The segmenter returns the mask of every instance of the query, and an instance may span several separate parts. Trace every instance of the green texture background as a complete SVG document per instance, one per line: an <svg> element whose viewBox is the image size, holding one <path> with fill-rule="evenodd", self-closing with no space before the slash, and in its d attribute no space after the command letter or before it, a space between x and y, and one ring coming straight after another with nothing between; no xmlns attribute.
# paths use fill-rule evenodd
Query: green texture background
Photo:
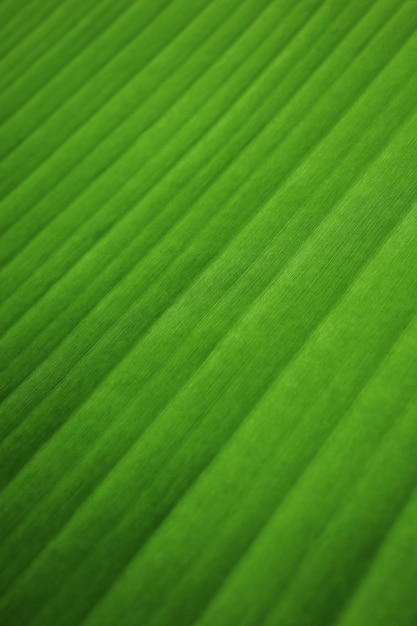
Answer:
<svg viewBox="0 0 417 626"><path fill-rule="evenodd" d="M0 0L0 625L9 626L417 626L417 2L391 0Z"/></svg>

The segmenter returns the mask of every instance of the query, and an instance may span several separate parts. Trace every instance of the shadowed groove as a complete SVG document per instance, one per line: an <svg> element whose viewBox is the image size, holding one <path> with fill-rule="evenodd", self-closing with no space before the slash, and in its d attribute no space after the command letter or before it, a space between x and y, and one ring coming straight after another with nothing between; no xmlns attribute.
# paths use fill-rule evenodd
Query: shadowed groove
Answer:
<svg viewBox="0 0 417 626"><path fill-rule="evenodd" d="M107 174L107 168L115 166L119 160L123 158L124 168L126 168L126 159L127 155L124 149L121 154L116 154L116 158L113 162L111 159L109 166L108 164L104 169L101 165L98 173L98 177L95 176L91 182L88 182L87 186L84 190L82 189L82 194L78 195L74 200L78 200L78 203L84 193L89 191L90 185L96 183L98 178L103 176L103 174ZM53 219L60 217L60 214L53 206L51 207L54 212L51 222L47 222L44 229L42 226L42 222L37 235L42 234L41 235L45 232L45 228L54 227ZM38 219L42 220L46 219L42 215L48 212L48 205L46 206L40 205L37 214ZM115 187L118 194L123 190L125 186L130 180L131 176L129 176L126 180L122 180L120 184ZM134 142L132 148L137 149L137 143L142 137L142 132L138 138L134 138ZM91 214L91 209L88 209L88 205L85 200L84 205L84 211L88 210ZM147 126L143 129L143 133L150 130L153 124L148 127ZM108 190L107 193L114 196L114 190ZM70 207L62 206L58 208L65 209L69 209ZM33 219L34 216L28 215L29 221ZM12 239L16 239L16 234L14 234ZM130 122L129 117L124 121ZM39 259L39 262L44 261L46 259ZM136 155L131 153L130 156L132 157ZM159 118L155 121L159 123ZM6 273L10 269L6 268ZM96 200L93 204L97 204ZM76 211L80 211L79 207ZM163 171L162 175L166 174ZM123 217L123 212L122 214L120 217ZM79 217L77 221L80 221ZM60 241L59 239L58 243L59 245ZM91 204L91 199L89 201ZM129 144L126 146L129 147ZM134 173L137 175L137 172ZM110 191L113 192L110 194ZM193 87L193 85L190 86Z"/></svg>
<svg viewBox="0 0 417 626"><path fill-rule="evenodd" d="M223 311L219 313L220 317L220 319L219 320L219 315L216 324L218 325L221 318L222 317L224 316L226 312L231 310L229 305L227 301L226 301L223 306ZM362 166L361 165L360 163L356 164L355 159L354 153L351 157L350 161L354 163L357 165L358 169ZM227 299L232 301L235 297L233 293L233 291L229 292L227 298ZM315 197L311 198L311 203L316 202L320 202L320 197ZM373 136L379 136L380 130L376 129L375 130L373 134L375 135ZM367 141L367 140L366 136L365 136L362 143L366 145ZM307 205L305 209L305 211L308 215L309 210L309 206ZM248 281L252 280L251 279L250 275L246 276L246 280ZM272 250L270 254L272 261L273 255ZM352 174L353 176L353 180L355 179L354 172L353 170ZM292 230L296 230L297 226L296 224ZM3 527L2 532L3 536L4 535L5 531ZM156 383L156 389L159 385L159 383ZM269 243L266 249L267 250L268 246L270 249L270 245ZM39 493L38 491L37 497L39 498ZM265 255L265 251L264 249L263 256ZM48 464L51 463L51 459L48 463ZM268 266L270 262L271 261L268 261ZM239 299L242 297L240 294ZM381 120L381 126L383 122ZM146 405L146 400L144 400L144 401ZM97 466L96 462L94 465ZM201 340L201 338L199 342L200 344ZM328 192L327 190L327 194L328 196Z"/></svg>
<svg viewBox="0 0 417 626"><path fill-rule="evenodd" d="M138 247L137 245L133 246L132 244L131 248L131 252L129 254L131 257L133 254L133 259L135 256L135 250L139 248ZM220 134L220 139L221 137L221 132Z"/></svg>
<svg viewBox="0 0 417 626"><path fill-rule="evenodd" d="M365 379L360 382L359 389L355 388L347 404L342 408L340 416L337 404L334 421L324 433L320 441L307 458L307 463L297 465L297 474L292 476L292 483L273 501L270 497L270 509L266 510L262 518L262 522L252 534L235 563L239 563L244 557L247 550L268 523L269 519L278 511L299 487L299 483L310 478L315 466L341 430L347 427L361 396L368 393L380 371L384 368L392 357L392 352L398 349L398 343L403 343L403 339L406 329L401 328L385 347L386 353L380 354L377 363L372 362L372 368L368 371ZM174 604L178 612L179 607L178 603L185 600L180 591L190 587L189 578L203 581L206 575L204 570L211 566L206 564L204 557L202 562L197 560L197 566L177 583L172 587ZM261 472L252 478L251 492L261 489L263 483L265 488L266 477L277 470L276 461L272 458L263 461ZM225 576L225 567L221 568L224 580L218 581L219 586L211 596L210 592L204 600L201 594L207 594L206 589L202 589L197 599L198 605L198 612L203 612L201 607L207 607L232 574L235 566L232 561L232 566L229 565L229 572ZM279 448L284 458L291 453L290 441L296 442L302 428L306 428L306 422L300 421L285 437ZM390 421L381 432L382 442L389 437L393 425ZM154 612L158 623L158 615L172 609L167 601L162 608ZM318 416L318 411L307 410L307 414L310 420ZM397 411L401 412L407 401L405 397ZM193 588L193 594L197 593L198 589ZM193 623L197 615L193 614ZM410 384L408 391L412 392ZM259 619L259 624L264 621ZM319 433L324 430L320 428ZM316 405L321 403L316 401Z"/></svg>
<svg viewBox="0 0 417 626"><path fill-rule="evenodd" d="M397 617L396 606L401 605L405 610L405 620L402 613L402 623L411 625L417 613L413 583L415 579L415 558L408 558L415 545L414 541L416 522L416 488L410 497L393 526L388 532L381 545L379 551L371 564L365 579L359 581L359 588L355 589L341 616L337 619L336 624L342 625L357 623L359 619L365 624L371 608L375 623L388 623ZM375 612L375 598L382 596L388 588L390 589L389 604L383 607L379 604ZM366 597L371 587L371 603ZM360 607L363 613L363 603L366 607L365 615L361 615ZM372 582L377 588L377 595L372 587ZM404 578L404 569L406 569L408 576ZM391 565L394 560L394 571Z"/></svg>
<svg viewBox="0 0 417 626"><path fill-rule="evenodd" d="M105 104L106 100L112 97L129 82L139 70L147 65L186 29L188 25L203 11L207 10L216 0L209 0L208 4L200 0L193 3L193 11L185 17L181 11L173 4L174 0L169 0L168 4L162 6L143 24L139 32L135 31L129 40L125 40L114 56L109 56L109 52L94 74L89 76L64 102L59 103L37 127L33 132L26 132L23 141L9 151L4 157L0 167L0 171L5 182L2 197L6 197L46 160L51 157L66 139L72 135L74 131L88 122ZM17 181L12 180L16 161L20 164L20 175ZM134 66L129 62L139 44L141 55L137 49L138 58ZM24 106L17 115L10 119L6 128L10 128L21 113L25 113ZM161 42L154 35L153 31L159 29L164 35ZM46 111L45 98L39 98L42 114ZM14 142L19 130L23 132L23 125L18 126L18 130L12 130ZM83 99L84 106L81 110L77 104L78 99ZM36 120L36 116L31 111L30 119ZM112 74L113 81L108 80L107 74ZM7 147L7 138L3 138L3 143ZM189 0L177 0L184 3ZM81 59L86 51L77 60ZM32 140L36 146L31 145ZM63 80L61 73L59 77Z"/></svg>
<svg viewBox="0 0 417 626"><path fill-rule="evenodd" d="M233 295L233 291L229 291L226 297L232 301L235 297L240 300L242 297L242 295L236 296ZM247 280L245 281L250 283L251 279L249 274L248 276L248 270L246 270L243 277ZM271 241L262 253L262 255L264 258L266 253L271 246ZM229 305L226 301L222 307L224 311L228 311ZM268 266L274 257L272 250L269 254L271 261L268 261ZM249 269L251 272L253 269L253 262L252 265ZM308 212L308 205L305 210L305 212ZM219 314L224 317L224 312ZM219 320L218 318L216 324L219 325ZM234 285L230 288L234 289ZM214 321L210 323L214 325ZM1 533L4 534L4 529ZM288 224L287 226L284 228L288 228ZM276 243L274 247L277 247ZM224 299L224 295L223 297L220 299ZM273 268L273 265L270 267ZM295 230L295 228L292 229ZM258 261L258 259L255 260Z"/></svg>
<svg viewBox="0 0 417 626"><path fill-rule="evenodd" d="M329 626L340 618L345 626L367 626L378 593L388 612L375 611L375 626L392 626L400 600L406 604L397 626L411 626L411 555L394 553L410 537L416 474L413 458L417 433L413 419L416 367L416 103L416 3L394 1L288 0L246 0L240 4L183 0L158 0L115 0L112 16L105 13L106 2L68 0L65 6L2 1L0 12L12 26L5 45L17 45L0 63L14 86L1 102L29 101L0 130L2 149L21 144L0 166L4 187L18 185L0 204L2 258L11 260L0 272L5 289L0 309L1 351L0 534L0 621L16 626L143 625L267 626ZM384 598L390 572L398 576L393 594ZM78 12L65 25L62 20L73 6Z"/></svg>
<svg viewBox="0 0 417 626"><path fill-rule="evenodd" d="M3 92L0 96L0 120L3 125L8 118L18 110L18 101L12 102L7 110L7 102L12 96L9 91L27 90L28 95L33 92L31 81L33 73L39 72L39 78L45 85L48 75L47 68L42 67L50 57L54 58L57 65L64 66L65 58L65 47L67 38L73 42L73 53L78 54L83 42L83 31L86 38L85 46L93 40L95 29L101 30L100 12L105 11L105 17L109 22L116 17L123 2L111 3L106 0L100 5L94 7L94 2L78 15L73 9L71 4L77 4L78 0L72 0L66 4L60 4L58 13L53 13L36 28L30 35L7 55L0 63L0 85ZM72 20L76 21L70 29ZM42 29L47 29L46 33L42 33ZM130 0L123 0L126 4ZM89 33L87 26L91 28ZM71 46L69 53L71 57Z"/></svg>
<svg viewBox="0 0 417 626"><path fill-rule="evenodd" d="M96 135L99 129L95 129L96 124L94 118L93 121L91 119L89 125L86 130L83 128L77 132L77 136L73 139L80 141L83 148L82 148L85 153L84 158L89 156L90 152L94 152L97 148L97 141L101 141L100 134ZM51 204L58 202L59 208L65 208L65 205L62 207L62 200L59 194L54 194L58 197L51 198L49 205L39 207L39 209L37 213L37 217L40 221L40 228L43 224L46 218L42 216L46 211L46 216L48 219L48 215L52 210L56 213L52 213L52 217L55 217L57 210L52 207ZM65 148L70 153L66 154L64 151L64 159L63 163L59 165L59 169L65 165L65 167L70 169L70 172L74 171L77 172L78 168L73 165L77 166L77 160L74 160L74 156L70 154L73 152L73 147L70 145ZM96 178L102 174L106 166L99 165L98 171L92 174L90 179L90 174L88 168L86 173L81 170L80 174L85 177L87 173L87 180L83 183L87 185L87 190L91 183L95 182ZM32 209L38 205L36 201L33 208L33 204L30 200L33 195L31 187L37 184L36 178L32 185L26 193L26 200L24 195L23 198L25 205L30 201L29 208L32 207ZM72 191L71 193L69 185L75 181L68 181L68 186L64 187L66 194L70 196L70 201L74 201L77 197L77 193L71 199ZM112 124L106 134L110 136L108 138L104 137L104 139L111 139L111 133L115 130L117 130L118 122L115 126L113 120ZM84 142L84 146L81 141L83 137L86 139L87 130L90 135L92 132L92 137L88 137L87 146L87 151ZM22 198L17 198L16 201L13 201L10 210L13 211L17 202L18 203L22 201ZM161 84L157 82L154 87L151 83L151 87L154 91ZM55 184L53 180L51 182L51 189L55 191ZM55 160L60 155L62 151L62 146L57 155L54 156ZM111 100L110 102L111 106L110 111L115 108L114 107ZM128 119L124 113L121 119L122 123L124 118ZM68 161L68 156L72 157L69 163ZM142 72L138 72L138 76L141 76ZM149 127L145 125L143 131ZM156 61L160 57L157 54ZM62 179L66 182L66 176ZM85 191L81 186L81 192ZM21 215L23 219L26 215ZM50 220L46 219L46 224ZM165 72L166 70L165 66L163 66ZM120 113L117 113L117 116L120 116ZM46 163L48 166L49 159ZM89 130L93 127L93 131ZM107 109L109 102L106 106ZM41 195L41 199L44 197ZM118 97L121 95L119 93ZM122 111L124 109L119 109ZM57 180L59 181L59 176ZM175 67L175 64L172 66ZM173 43L175 44L175 40ZM147 70L149 70L149 66ZM116 122L118 121L116 118ZM145 86L146 88L146 81ZM116 100L117 103L117 97ZM48 193L49 196L49 190Z"/></svg>
<svg viewBox="0 0 417 626"><path fill-rule="evenodd" d="M392 423L394 424L389 424L383 436L382 443L380 442L377 448L373 452L373 458L370 459L369 468L365 467L363 473L357 478L358 488L360 489L361 484L366 478L368 472L372 472L373 466L383 452L385 448L393 444L393 438L397 429L402 426L403 420L401 420L401 415L405 413L405 408L404 405L396 416L397 420ZM263 609L263 613L260 616L258 612L255 618L252 613L248 620L242 617L244 624L257 623L264 623L264 619L268 612L268 601ZM267 526L262 530L263 534L270 532L274 522L274 518L279 525L280 516L281 518L284 512L280 510L281 506L273 515L269 521ZM355 498L355 485L349 484L350 489L353 489L353 493L346 493L346 499L340 501L342 515L346 507L350 506L351 502L350 498ZM277 587L281 585L284 589L288 582L286 577L290 574L282 572L280 580L276 585L275 590L277 593ZM256 551L256 542L262 541L261 535L259 535L250 549L253 553L254 547ZM310 470L308 473L304 474L302 478L306 481L313 479L312 478ZM210 623L210 620L205 620L204 618L197 623L201 624ZM322 622L323 624L332 623L325 620L323 615L321 615ZM243 560L239 567L244 568L246 564ZM300 624L304 623L303 616L300 615ZM299 490L299 497L303 497L303 491ZM296 571L299 564L295 562L294 567ZM313 536L313 541L319 540L317 536ZM391 513L395 516L397 512L395 509ZM272 601L272 589L269 596ZM333 522L332 518L330 518L330 524L334 523ZM247 560L249 555L244 555ZM321 460L319 455L317 462ZM338 511L336 508L336 516L338 515ZM291 583L293 579L291 577L289 583ZM218 614L216 618L221 618ZM404 497L408 497L406 493ZM331 602L327 604L330 606ZM259 622L253 620L259 620ZM286 623L284 620L282 623ZM271 574L271 579L273 578Z"/></svg>
<svg viewBox="0 0 417 626"><path fill-rule="evenodd" d="M213 407L213 410L215 410L215 407ZM398 229L397 228L397 230L398 230Z"/></svg>
<svg viewBox="0 0 417 626"><path fill-rule="evenodd" d="M95 461L91 467L92 468L97 466L97 464ZM3 535L4 533L4 528L2 531ZM226 309L227 311L227 308Z"/></svg>
<svg viewBox="0 0 417 626"><path fill-rule="evenodd" d="M393 460L392 449L399 447L395 437L399 429L404 441L403 451L404 460L396 464L396 476L402 476L402 480L398 482L394 491L392 487L386 489L384 495L394 500L394 506L386 507L385 515L381 515L380 519L375 521L376 528L366 538L365 546L358 546L363 554L358 558L355 569L351 572L352 554L346 556L345 580L343 586L337 580L329 585L338 601L327 603L327 611L321 611L320 615L323 625L337 623L339 614L360 579L366 577L368 570L385 541L390 530L405 507L414 488L417 475L415 468L404 476L401 472L401 465L410 464L410 453L417 442L417 431L413 422L417 404L415 395L405 403L403 411L398 415L391 428L395 432L389 432L390 437L385 436L382 449L377 449L375 457L385 457L385 463L381 463L382 467L378 471L382 470L386 462ZM305 555L301 564L301 569L308 563L308 559L315 556L320 545L331 534L332 528L338 525L354 506L356 493L346 498L341 502L340 510L336 510L335 516L330 518ZM270 616L266 624L280 623L276 618L280 615L279 606ZM359 498L361 494L361 487L364 482L369 481L367 474L372 472L372 464L369 472L364 472L359 483ZM371 497L362 486L362 496ZM316 569L317 575L322 575L320 565ZM405 432L401 432L406 426L410 426ZM385 451L391 447L391 455ZM300 618L300 626L306 621ZM331 589L324 594L324 599ZM310 606L311 611L315 608Z"/></svg>
<svg viewBox="0 0 417 626"><path fill-rule="evenodd" d="M44 0L41 4L33 0L28 2L24 2L18 11L14 11L16 4L14 1L12 6L14 13L9 20L0 21L0 25L4 27L4 31L3 36L0 36L0 60L4 58L9 52L23 40L31 34L38 24L37 20L41 21L43 18L48 16L49 4L52 4L52 11L57 9L58 5L51 0ZM34 6L38 10L29 18L27 14L27 10L32 10Z"/></svg>
<svg viewBox="0 0 417 626"><path fill-rule="evenodd" d="M216 408L214 405L213 409L215 412L215 408ZM398 231L398 228L397 229Z"/></svg>
<svg viewBox="0 0 417 626"><path fill-rule="evenodd" d="M45 416L43 412L43 416L45 420ZM112 339L110 337L109 336L108 340ZM49 376L53 375L51 374L53 373L49 374ZM61 406L61 411L62 409L62 404ZM300 132L302 132L301 129ZM119 332L118 330L117 332Z"/></svg>
<svg viewBox="0 0 417 626"><path fill-rule="evenodd" d="M42 211L38 212L38 217L41 218L42 218ZM45 211L45 207L43 207L42 210ZM41 210L41 207L40 208Z"/></svg>
<svg viewBox="0 0 417 626"><path fill-rule="evenodd" d="M139 520L136 520L136 524L138 521ZM123 535L120 537L121 540ZM215 408L215 407L214 406L214 408ZM123 532L123 534L124 534L124 533Z"/></svg>
<svg viewBox="0 0 417 626"><path fill-rule="evenodd" d="M18 124L11 139L17 144L8 149L2 145L3 154L2 160L20 147L21 143L30 137L53 116L54 111L58 112L65 104L62 88L71 81L64 82L63 74L69 73L69 78L76 79L81 82L77 83L78 87L75 91L68 93L71 97L78 94L78 91L88 87L90 82L95 80L108 65L112 63L113 58L110 53L113 52L116 59L121 55L126 54L126 49L136 42L137 36L154 27L156 23L172 5L172 0L159 0L153 4L154 11L148 9L143 2L139 5L135 2L131 2L126 11L122 13L100 33L98 37L93 39L86 48L78 51L65 67L59 68L50 81L35 93L26 104L30 107L34 107L35 111L31 113L34 117L37 101L39 100L39 115L42 116L37 127L33 118L33 129L29 130ZM44 89L56 92L55 97L60 96L63 101L58 103L51 111L47 107L48 101L42 100ZM92 72L83 81L83 73L77 65L88 67L87 59L94 54L96 58L89 61L94 63ZM13 134L7 126L16 124L16 119L25 113L24 109L19 109L4 128L4 132L8 130L9 134ZM139 20L139 30L130 31L135 24L135 18ZM117 31L125 27L127 36L124 41L121 33ZM107 53L101 49L104 42L108 48ZM55 81L60 89L53 89ZM98 56L99 61L97 67L94 64ZM82 64L83 57L87 57Z"/></svg>

